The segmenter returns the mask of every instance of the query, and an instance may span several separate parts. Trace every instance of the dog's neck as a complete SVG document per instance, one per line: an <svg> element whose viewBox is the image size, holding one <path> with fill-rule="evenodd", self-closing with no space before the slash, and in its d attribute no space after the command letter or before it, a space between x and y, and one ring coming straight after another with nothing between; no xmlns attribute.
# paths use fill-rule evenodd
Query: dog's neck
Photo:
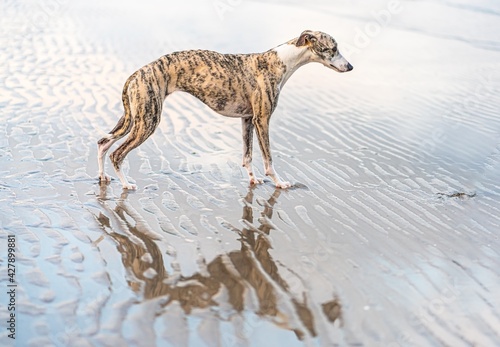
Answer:
<svg viewBox="0 0 500 347"><path fill-rule="evenodd" d="M272 50L276 52L279 59L283 62L286 67L281 86L283 86L290 76L300 67L312 61L311 59L312 55L307 46L303 46L299 47L296 46L294 40L288 42L278 46L272 49Z"/></svg>

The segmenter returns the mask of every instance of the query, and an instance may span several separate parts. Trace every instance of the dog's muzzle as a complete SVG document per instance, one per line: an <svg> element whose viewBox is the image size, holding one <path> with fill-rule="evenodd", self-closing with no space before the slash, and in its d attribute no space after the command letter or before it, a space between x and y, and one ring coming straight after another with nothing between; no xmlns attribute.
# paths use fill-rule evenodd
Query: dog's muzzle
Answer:
<svg viewBox="0 0 500 347"><path fill-rule="evenodd" d="M330 67L339 72L347 72L353 70L353 66L339 53L335 58L330 61L329 62L329 67Z"/></svg>

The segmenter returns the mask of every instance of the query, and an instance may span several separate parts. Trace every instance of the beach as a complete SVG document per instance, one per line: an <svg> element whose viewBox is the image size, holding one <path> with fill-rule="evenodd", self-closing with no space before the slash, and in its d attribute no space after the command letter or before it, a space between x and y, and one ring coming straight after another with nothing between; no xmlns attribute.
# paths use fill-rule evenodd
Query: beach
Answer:
<svg viewBox="0 0 500 347"><path fill-rule="evenodd" d="M500 345L500 69L500 4L494 1L323 1L303 2L230 0L169 2L150 0L138 2L57 0L42 2L20 0L1 2L0 55L0 287L0 345L7 346L496 346ZM167 96L158 130L124 161L124 172L138 191L123 190L108 158L105 169L114 179L108 184L98 184L97 141L114 127L123 113L121 95L124 83L135 70L163 55L179 50L206 49L226 53L264 52L300 35L305 29L320 30L332 35L355 70L341 74L314 62L299 69L284 86L269 126L275 170L294 186L276 190L270 180L251 188L242 164L241 120L218 115L194 97L180 92ZM255 139L254 164L256 175L265 177L262 159Z"/></svg>

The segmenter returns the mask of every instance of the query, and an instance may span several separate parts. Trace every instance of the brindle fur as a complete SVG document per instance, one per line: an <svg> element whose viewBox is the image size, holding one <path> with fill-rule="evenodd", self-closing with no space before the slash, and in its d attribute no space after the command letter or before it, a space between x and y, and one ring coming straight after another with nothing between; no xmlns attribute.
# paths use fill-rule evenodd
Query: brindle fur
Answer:
<svg viewBox="0 0 500 347"><path fill-rule="evenodd" d="M143 143L155 130L159 123L164 99L170 94L176 91L186 92L198 98L213 110L225 116L242 118L243 148L243 165L247 170L251 185L263 181L254 177L252 165L252 137L255 130L262 153L266 173L280 189L290 187L289 182L282 182L273 169L269 138L269 124L270 118L277 105L279 93L285 82L298 67L312 61L320 62L340 72L349 71L353 67L338 53L336 41L327 34L306 30L299 37L266 52L257 54L225 54L204 50L182 51L163 56L138 70L128 78L123 88L122 99L124 107L124 114L115 127L107 136L98 141L99 178L102 182L111 180L104 172L104 162L105 154L116 141L128 134L127 138L110 156L113 166L125 189L136 189L135 185L130 185L121 171L122 161L130 151Z"/></svg>

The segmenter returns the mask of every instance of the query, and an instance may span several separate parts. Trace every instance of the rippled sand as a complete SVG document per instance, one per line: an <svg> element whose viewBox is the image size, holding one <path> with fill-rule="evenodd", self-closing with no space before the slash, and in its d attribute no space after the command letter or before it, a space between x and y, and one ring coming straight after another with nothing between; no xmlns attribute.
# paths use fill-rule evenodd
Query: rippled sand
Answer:
<svg viewBox="0 0 500 347"><path fill-rule="evenodd" d="M162 1L112 2L56 0L52 2L10 1L0 3L0 243L4 255L8 233L17 235L17 337L14 344L2 327L0 345L41 346L490 346L500 345L500 81L500 8L497 2L389 1L250 2L246 1L180 2L174 5ZM159 129L146 143L127 157L126 172L140 188L136 193L123 192L117 179L107 186L97 185L96 141L114 126L122 112L121 89L127 77L139 67L173 50L200 48L236 53L264 51L297 36L305 28L331 33L355 68L349 74L338 74L319 65L304 66L287 83L271 123L272 144L277 171L296 186L288 191L275 190L269 182L250 190L241 164L240 120L219 117L190 95L175 94L168 97ZM7 288L6 258L2 256L0 278L3 293ZM1 295L0 321L7 321L6 296ZM257 155L256 169L262 175L262 162Z"/></svg>

